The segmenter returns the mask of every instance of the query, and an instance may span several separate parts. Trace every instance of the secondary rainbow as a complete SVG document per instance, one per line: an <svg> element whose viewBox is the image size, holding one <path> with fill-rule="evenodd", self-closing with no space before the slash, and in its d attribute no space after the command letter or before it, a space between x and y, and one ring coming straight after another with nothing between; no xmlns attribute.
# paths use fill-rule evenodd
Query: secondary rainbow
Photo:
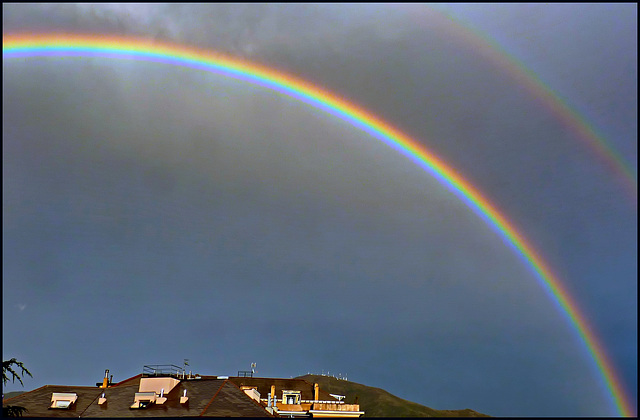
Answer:
<svg viewBox="0 0 640 420"><path fill-rule="evenodd" d="M482 49L496 64L510 75L520 86L524 86L531 94L535 98L548 108L550 113L555 116L567 127L607 166L618 175L634 204L637 205L637 175L632 167L619 152L614 149L604 137L596 131L595 127L570 106L566 100L562 98L560 94L552 89L541 80L536 73L527 67L522 61L517 59L514 55L510 54L495 41L491 40L487 35L482 36L478 31L465 27L470 34L467 38L469 43L474 46L478 46L482 41L491 47L487 50L486 48Z"/></svg>
<svg viewBox="0 0 640 420"><path fill-rule="evenodd" d="M33 57L103 57L163 63L214 72L262 86L292 97L344 120L375 137L409 158L432 175L467 204L470 208L490 225L517 253L534 272L541 286L565 316L600 372L610 398L621 416L634 416L633 407L622 386L602 346L576 304L564 289L557 277L539 254L496 207L485 199L480 192L424 146L377 117L329 92L302 80L256 64L185 46L138 39L106 36L55 34L17 34L3 36L3 59L11 59Z"/></svg>
<svg viewBox="0 0 640 420"><path fill-rule="evenodd" d="M560 94L543 82L537 74L504 48L487 34L475 29L468 23L456 18L450 13L433 6L415 7L403 6L407 13L408 17L420 23L429 19L430 22L436 19L443 21L442 28L478 54L495 64L498 69L504 72L521 87L523 87L566 127L606 166L618 177L632 201L633 205L637 206L637 172L629 162L607 142L604 136L597 132L596 128L573 108L569 104Z"/></svg>

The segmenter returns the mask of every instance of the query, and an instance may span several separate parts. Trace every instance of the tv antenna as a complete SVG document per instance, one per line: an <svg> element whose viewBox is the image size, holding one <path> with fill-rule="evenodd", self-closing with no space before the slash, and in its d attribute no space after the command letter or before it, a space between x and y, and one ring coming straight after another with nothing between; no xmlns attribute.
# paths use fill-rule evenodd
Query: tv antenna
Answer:
<svg viewBox="0 0 640 420"><path fill-rule="evenodd" d="M183 378L184 380L184 376L186 372L186 367L189 366L189 359L185 359L187 358L183 359Z"/></svg>

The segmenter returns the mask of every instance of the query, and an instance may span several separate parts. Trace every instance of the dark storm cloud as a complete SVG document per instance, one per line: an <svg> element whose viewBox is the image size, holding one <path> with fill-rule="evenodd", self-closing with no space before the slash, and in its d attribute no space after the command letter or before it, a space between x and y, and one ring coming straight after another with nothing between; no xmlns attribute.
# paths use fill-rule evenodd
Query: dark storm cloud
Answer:
<svg viewBox="0 0 640 420"><path fill-rule="evenodd" d="M450 192L387 147L341 122L272 92L218 76L149 64L94 59L5 63L3 69L4 295L27 305L24 310L3 304L4 357L23 357L44 383L92 383L93 376L51 366L33 347L34 341L51 343L61 367L79 350L66 346L81 332L88 349L105 348L103 359L88 356L79 366L98 375L103 363L133 376L144 363L170 362L190 356L204 373L232 374L257 357L265 375L284 376L326 370L350 372L350 378L437 408L470 408L496 415L589 415L610 413L588 359L530 271L503 242ZM140 35L210 48L264 63L321 84L382 116L426 144L487 193L541 249L602 332L615 325L615 331L605 335L622 367L638 365L634 339L635 288L635 215L620 198L616 184L556 119L502 74L453 38L441 19L410 19L412 10L380 5L62 5L3 5L5 32L41 30ZM143 316L154 320L143 335L134 323ZM415 372L412 382L397 372ZM74 330L57 327L72 321ZM633 134L633 118L624 130Z"/></svg>

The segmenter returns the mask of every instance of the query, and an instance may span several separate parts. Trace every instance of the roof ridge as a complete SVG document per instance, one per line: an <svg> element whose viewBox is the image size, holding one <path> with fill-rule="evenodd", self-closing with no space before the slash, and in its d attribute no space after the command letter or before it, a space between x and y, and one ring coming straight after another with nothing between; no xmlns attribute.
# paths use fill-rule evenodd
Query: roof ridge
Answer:
<svg viewBox="0 0 640 420"><path fill-rule="evenodd" d="M292 378L294 379L301 380L307 383L313 387L314 385L315 384L308 381L305 379L298 377L296 378Z"/></svg>
<svg viewBox="0 0 640 420"><path fill-rule="evenodd" d="M204 414L216 397L227 381L229 381L229 379L225 379L224 381L211 399L200 414L199 416L204 416Z"/></svg>
<svg viewBox="0 0 640 420"><path fill-rule="evenodd" d="M78 417L82 417L84 413L88 410L99 397L103 391L99 392L98 393L94 398L85 408L79 415ZM97 389L100 390L100 388Z"/></svg>
<svg viewBox="0 0 640 420"><path fill-rule="evenodd" d="M142 376L142 374L138 374L123 380L111 386L113 387L118 386L124 383L125 382L129 381Z"/></svg>

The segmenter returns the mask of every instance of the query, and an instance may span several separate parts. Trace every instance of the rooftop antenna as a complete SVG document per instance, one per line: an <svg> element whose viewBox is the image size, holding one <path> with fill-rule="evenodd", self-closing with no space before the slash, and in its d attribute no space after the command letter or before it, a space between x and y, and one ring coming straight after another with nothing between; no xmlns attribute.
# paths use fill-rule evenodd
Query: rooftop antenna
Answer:
<svg viewBox="0 0 640 420"><path fill-rule="evenodd" d="M183 373L182 378L183 380L186 372L186 367L189 366L189 359L185 359L187 358L183 359Z"/></svg>

